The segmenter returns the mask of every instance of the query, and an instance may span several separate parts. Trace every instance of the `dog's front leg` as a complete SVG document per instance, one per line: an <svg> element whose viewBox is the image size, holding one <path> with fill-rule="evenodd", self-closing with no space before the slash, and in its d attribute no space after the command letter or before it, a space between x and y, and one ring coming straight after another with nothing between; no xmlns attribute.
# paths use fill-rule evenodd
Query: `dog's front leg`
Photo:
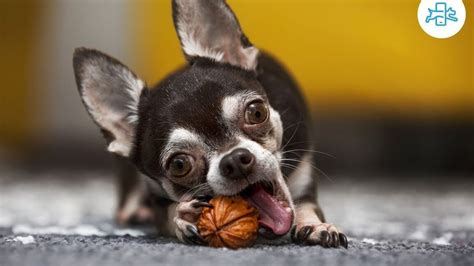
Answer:
<svg viewBox="0 0 474 266"><path fill-rule="evenodd" d="M317 202L316 187L316 177L311 164L312 159L310 155L305 155L294 172L290 176L288 180L289 189L295 205L295 223L291 232L291 237L293 242L304 245L320 245L326 247L337 247L342 246L346 248L348 247L347 237L332 224L326 222L322 210Z"/></svg>
<svg viewBox="0 0 474 266"><path fill-rule="evenodd" d="M204 241L201 237L196 224L201 213L203 207L208 207L212 208L213 206L209 203L210 197L199 197L189 201L179 202L169 202L166 207L162 205L162 213L166 213L166 216L161 215L160 219L156 219L158 222L158 230L165 235L176 236L181 241L188 244L204 245Z"/></svg>

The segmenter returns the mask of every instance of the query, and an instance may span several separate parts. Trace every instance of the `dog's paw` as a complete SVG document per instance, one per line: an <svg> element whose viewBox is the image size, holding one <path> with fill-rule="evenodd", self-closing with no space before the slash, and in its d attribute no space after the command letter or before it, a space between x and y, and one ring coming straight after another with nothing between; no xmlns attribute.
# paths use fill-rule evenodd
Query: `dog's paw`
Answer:
<svg viewBox="0 0 474 266"><path fill-rule="evenodd" d="M298 224L293 227L291 233L291 237L294 243L305 245L320 245L324 247L336 247L342 246L348 249L348 241L346 235L338 231L338 230L334 225L326 223L317 223L313 224Z"/></svg>
<svg viewBox="0 0 474 266"><path fill-rule="evenodd" d="M196 225L198 219L201 213L203 207L208 207L212 208L213 206L207 202L211 199L208 197L200 197L190 201L184 202L179 203L176 208L176 212L175 216L173 220L175 224L176 229L175 230L176 237L181 241L185 243L190 244L204 245L205 243L200 234L198 229Z"/></svg>

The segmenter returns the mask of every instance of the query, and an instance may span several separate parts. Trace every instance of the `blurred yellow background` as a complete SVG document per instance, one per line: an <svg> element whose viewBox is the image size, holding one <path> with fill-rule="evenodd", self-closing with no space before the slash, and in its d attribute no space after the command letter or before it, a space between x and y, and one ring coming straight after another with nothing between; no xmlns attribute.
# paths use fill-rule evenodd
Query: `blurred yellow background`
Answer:
<svg viewBox="0 0 474 266"><path fill-rule="evenodd" d="M433 38L424 33L417 23L418 1L410 0L229 0L245 32L255 45L274 54L289 68L303 88L314 111L330 115L338 114L388 116L411 118L449 119L474 117L473 21L471 17L474 13L472 0L464 1L467 11L467 18L463 29L454 37L443 40ZM74 47L87 46L102 50L120 59L152 85L185 62L172 24L170 0L106 1L26 0L3 0L0 4L0 70L2 74L2 87L0 96L0 144L23 143L40 133L50 136L53 131L59 136L74 134L91 137L93 125L86 117L75 88L71 60Z"/></svg>
<svg viewBox="0 0 474 266"><path fill-rule="evenodd" d="M33 102L30 88L32 80L31 71L33 69L34 59L33 48L36 43L38 37L35 33L36 24L41 16L39 12L39 7L40 1L18 1L22 4L7 1L0 4L0 73L2 84L0 91L0 144L4 143L13 145L17 145L21 143L33 133L32 122L35 115L30 108Z"/></svg>
<svg viewBox="0 0 474 266"><path fill-rule="evenodd" d="M424 33L418 24L417 15L418 1L411 0L275 0L228 0L240 21L242 27L253 44L276 55L292 72L305 91L315 109L330 112L359 111L363 113L387 113L391 115L418 116L472 115L474 111L473 26L471 17L473 1L464 1L467 9L467 18L463 29L454 37L443 40L435 39ZM171 6L170 1L146 1L135 5L136 44L139 73L152 83L160 79L184 62L170 15Z"/></svg>

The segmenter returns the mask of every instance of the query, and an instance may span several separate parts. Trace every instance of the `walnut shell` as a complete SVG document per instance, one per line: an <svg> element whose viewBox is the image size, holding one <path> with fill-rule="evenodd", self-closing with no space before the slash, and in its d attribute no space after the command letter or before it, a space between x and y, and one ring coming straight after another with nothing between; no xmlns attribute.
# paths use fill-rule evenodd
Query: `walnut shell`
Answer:
<svg viewBox="0 0 474 266"><path fill-rule="evenodd" d="M241 197L237 196L232 197L218 196L209 201L215 208L203 208L203 209L198 221L197 226L203 239L212 247L226 247L234 249L251 246L256 240L258 233L258 210L252 206L245 200Z"/></svg>

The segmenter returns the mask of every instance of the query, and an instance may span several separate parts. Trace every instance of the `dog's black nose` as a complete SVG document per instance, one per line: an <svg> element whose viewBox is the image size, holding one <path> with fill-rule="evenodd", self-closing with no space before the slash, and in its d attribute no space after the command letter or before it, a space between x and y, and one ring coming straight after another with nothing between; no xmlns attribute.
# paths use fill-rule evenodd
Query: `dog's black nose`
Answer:
<svg viewBox="0 0 474 266"><path fill-rule="evenodd" d="M243 148L239 148L234 150L230 153L226 155L222 158L219 166L222 176L232 179L237 179L246 178L250 172L255 162L255 158L253 154L248 150Z"/></svg>

